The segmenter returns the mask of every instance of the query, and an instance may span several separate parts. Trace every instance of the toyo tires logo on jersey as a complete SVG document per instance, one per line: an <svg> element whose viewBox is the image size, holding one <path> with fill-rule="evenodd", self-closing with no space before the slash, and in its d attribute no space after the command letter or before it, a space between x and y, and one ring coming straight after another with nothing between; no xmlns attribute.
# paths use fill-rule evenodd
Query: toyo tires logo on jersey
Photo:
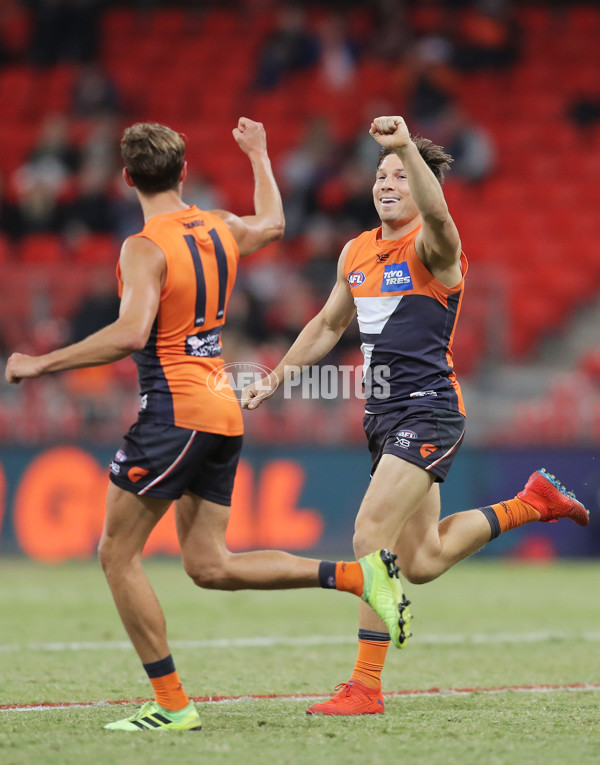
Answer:
<svg viewBox="0 0 600 765"><path fill-rule="evenodd" d="M406 261L398 264L390 264L385 266L384 271L381 288L381 292L394 292L412 290L413 286L412 278Z"/></svg>
<svg viewBox="0 0 600 765"><path fill-rule="evenodd" d="M356 270L351 272L347 277L347 281L350 287L357 287L363 284L366 278L364 272Z"/></svg>
<svg viewBox="0 0 600 765"><path fill-rule="evenodd" d="M207 378L207 386L210 391L219 397L230 400L234 398L241 402L243 388L254 383L260 393L263 385L265 392L273 390L265 379L272 371L268 366L251 362L228 363L221 368L212 371Z"/></svg>

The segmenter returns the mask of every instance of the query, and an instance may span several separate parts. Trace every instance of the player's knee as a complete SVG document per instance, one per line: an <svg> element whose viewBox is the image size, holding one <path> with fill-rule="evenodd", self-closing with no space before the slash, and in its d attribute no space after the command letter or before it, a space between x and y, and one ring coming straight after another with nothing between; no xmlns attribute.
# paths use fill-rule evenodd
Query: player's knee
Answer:
<svg viewBox="0 0 600 765"><path fill-rule="evenodd" d="M125 570L132 565L139 563L141 555L131 554L129 550L123 551L122 547L109 537L103 537L100 542L98 548L98 558L104 573L108 581L114 580L117 581L122 577Z"/></svg>
<svg viewBox="0 0 600 765"><path fill-rule="evenodd" d="M353 548L356 559L362 557L378 549L388 546L382 543L382 534L374 523L362 523L356 525L353 540Z"/></svg>
<svg viewBox="0 0 600 765"><path fill-rule="evenodd" d="M364 556L373 551L374 548L370 547L369 546L367 539L355 533L353 540L353 546L354 554L357 559Z"/></svg>
<svg viewBox="0 0 600 765"><path fill-rule="evenodd" d="M184 562L184 567L187 574L197 586L207 589L224 590L234 589L228 575L226 561L220 557L216 557L212 559L197 561L193 560Z"/></svg>
<svg viewBox="0 0 600 765"><path fill-rule="evenodd" d="M105 574L109 573L114 563L115 557L113 553L114 548L104 536L99 543L97 552L99 561Z"/></svg>
<svg viewBox="0 0 600 765"><path fill-rule="evenodd" d="M428 554L421 550L419 555L413 556L408 560L399 560L402 577L412 584L418 585L430 582L437 578L441 572L435 556Z"/></svg>
<svg viewBox="0 0 600 765"><path fill-rule="evenodd" d="M437 574L433 571L422 568L411 566L403 566L401 569L401 576L411 584L418 585L425 584L437 578Z"/></svg>

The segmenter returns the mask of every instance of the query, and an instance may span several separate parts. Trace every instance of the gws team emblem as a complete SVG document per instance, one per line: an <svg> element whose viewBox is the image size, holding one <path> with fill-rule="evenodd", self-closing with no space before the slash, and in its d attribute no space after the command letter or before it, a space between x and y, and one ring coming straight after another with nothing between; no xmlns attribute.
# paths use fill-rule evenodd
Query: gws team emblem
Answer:
<svg viewBox="0 0 600 765"><path fill-rule="evenodd" d="M128 472L128 476L129 480L135 483L148 474L149 470L142 468L138 466L133 466Z"/></svg>
<svg viewBox="0 0 600 765"><path fill-rule="evenodd" d="M353 271L347 276L347 281L350 287L357 287L363 284L366 278L364 273L361 271Z"/></svg>

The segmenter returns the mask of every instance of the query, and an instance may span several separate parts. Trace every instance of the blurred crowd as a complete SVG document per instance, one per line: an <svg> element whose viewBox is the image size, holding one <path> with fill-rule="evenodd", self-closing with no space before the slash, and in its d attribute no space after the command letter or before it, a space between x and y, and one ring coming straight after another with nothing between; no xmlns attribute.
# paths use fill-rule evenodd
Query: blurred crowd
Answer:
<svg viewBox="0 0 600 765"><path fill-rule="evenodd" d="M342 137L325 115L308 117L296 141L275 151L274 166L283 194L287 225L284 242L243 267L230 304L225 339L227 357L275 363L309 318L320 308L334 281L338 255L345 242L362 230L378 225L371 194L378 149L366 131L375 111L397 113L399 103L412 131L443 145L454 157L450 180L477 188L495 173L498 155L492 136L463 109L458 93L467 78L480 72L508 72L520 61L521 36L514 5L510 0L471 0L435 1L384 0L283 4L270 0L246 0L224 4L249 18L269 18L265 33L257 42L254 71L240 73L243 98L275 92L299 76L314 73L331 93L352 99L361 65L372 60L393 72L394 92L379 94L368 103L361 130ZM31 234L53 234L71 248L88 235L100 235L114 239L115 260L99 267L71 313L59 321L48 311L33 311L21 350L50 348L53 344L76 340L115 318L118 308L113 277L119 243L144 225L135 196L122 182L118 143L124 126L140 118L102 56L102 23L105 13L128 3L78 0L5 0L0 7L0 78L3 68L24 64L43 69L69 64L74 72L67 107L59 113L40 114L36 139L19 166L0 182L0 233L14 253ZM62 434L110 441L116 439L135 411L135 377L127 361L110 370L74 372L4 393L0 411L0 435L13 441L41 440ZM229 205L226 189L200 166L192 166L183 199L207 209ZM359 364L357 328L350 329L333 356L336 363ZM164 4L182 6L200 31L204 12L223 5L190 1ZM311 419L296 410L289 428L298 438L310 437L316 426L302 426ZM324 433L332 432L326 423L340 420L334 405L328 404L316 413L325 422ZM162 5L156 0L139 0L128 4L149 15ZM264 424L265 436L284 435L283 409L276 424ZM337 437L342 440L354 435L336 425ZM0 326L0 342L7 342L6 327Z"/></svg>

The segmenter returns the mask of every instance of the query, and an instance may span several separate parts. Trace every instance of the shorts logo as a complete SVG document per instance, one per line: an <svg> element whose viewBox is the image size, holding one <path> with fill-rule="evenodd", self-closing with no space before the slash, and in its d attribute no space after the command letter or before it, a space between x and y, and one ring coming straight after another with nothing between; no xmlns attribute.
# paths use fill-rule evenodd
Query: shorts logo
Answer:
<svg viewBox="0 0 600 765"><path fill-rule="evenodd" d="M418 436L414 431L410 430L401 430L396 433L396 438L395 445L403 449L408 449L411 444L411 440L416 439Z"/></svg>
<svg viewBox="0 0 600 765"><path fill-rule="evenodd" d="M126 453L123 450L119 449L116 454L114 458L114 461L119 463L122 462L126 461L127 457Z"/></svg>
<svg viewBox="0 0 600 765"><path fill-rule="evenodd" d="M390 292L407 291L413 289L412 277L409 270L407 262L396 264L390 264L385 266L383 276L381 288L381 292Z"/></svg>
<svg viewBox="0 0 600 765"><path fill-rule="evenodd" d="M421 456L425 459L429 457L429 456L439 448L437 446L430 443L426 443L421 446L420 451Z"/></svg>
<svg viewBox="0 0 600 765"><path fill-rule="evenodd" d="M149 473L150 471L137 466L133 466L128 472L128 479L134 483L138 482L140 479Z"/></svg>
<svg viewBox="0 0 600 765"><path fill-rule="evenodd" d="M366 278L364 272L356 270L350 273L347 278L347 281L350 287L357 287L363 284Z"/></svg>

